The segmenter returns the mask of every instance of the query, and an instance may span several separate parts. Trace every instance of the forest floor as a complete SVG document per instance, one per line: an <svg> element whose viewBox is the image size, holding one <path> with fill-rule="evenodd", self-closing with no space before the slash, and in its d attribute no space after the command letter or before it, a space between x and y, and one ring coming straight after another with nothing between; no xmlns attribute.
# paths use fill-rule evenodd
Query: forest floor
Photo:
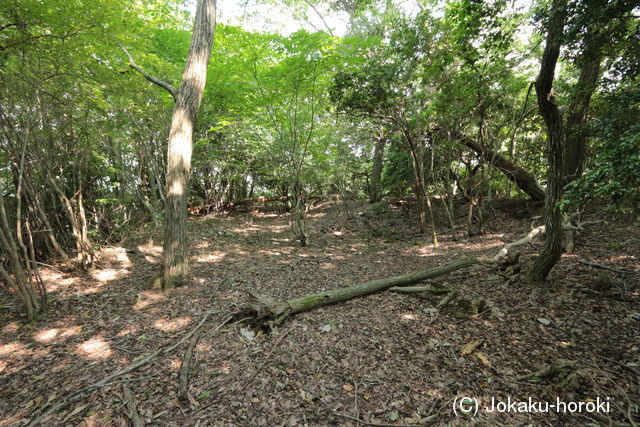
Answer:
<svg viewBox="0 0 640 427"><path fill-rule="evenodd" d="M132 392L139 416L148 424L161 426L210 425L512 425L631 425L640 423L640 259L640 233L630 220L607 217L596 209L582 219L597 220L577 236L575 253L563 255L544 288L527 285L521 276L506 277L482 265L440 277L434 282L459 289L459 298L437 311L437 300L384 292L296 315L271 333L256 332L239 322L215 330L223 314L244 302L248 292L278 301L432 267L465 255L494 255L502 245L525 235L531 228L534 213L491 211L484 236L469 237L459 228L460 241L453 241L449 233L440 235L440 246L434 249L426 237L415 233L415 213L395 204L369 205L363 202L323 202L310 211L311 246L302 249L292 238L287 216L273 212L222 214L190 218L192 284L163 294L146 286L160 262L160 232L147 230L134 234L121 246L102 250L99 268L84 274L62 272L52 268L42 270L50 297L47 317L27 324L3 286L0 291L0 425L22 425L80 389L157 350L170 347L192 330L210 310L216 310L207 319L190 367L189 403L177 398L178 373L188 344L154 358L152 362L87 394L48 418L43 425L128 425L130 416L123 394L123 384ZM527 400L544 402L609 401L609 413L491 413L481 410L493 400ZM453 412L453 403L464 395L479 399L481 411L474 417ZM589 286L602 271L614 280L613 292L593 292ZM525 270L542 243L520 247ZM631 272L622 275L577 262L583 260ZM569 360L557 371L534 374ZM438 228L448 228L440 212ZM464 223L464 208L460 207L458 223Z"/></svg>

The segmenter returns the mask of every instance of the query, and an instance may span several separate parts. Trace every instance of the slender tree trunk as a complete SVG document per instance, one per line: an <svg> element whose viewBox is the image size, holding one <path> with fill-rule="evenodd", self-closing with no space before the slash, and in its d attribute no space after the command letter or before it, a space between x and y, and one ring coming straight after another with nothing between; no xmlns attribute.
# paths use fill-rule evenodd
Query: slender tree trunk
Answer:
<svg viewBox="0 0 640 427"><path fill-rule="evenodd" d="M87 260L93 260L95 256L91 243L88 239L88 235L81 230L81 221L74 210L72 201L66 195L55 179L48 170L45 170L45 174L44 176L62 203L68 218L71 230L74 240L76 246L77 258L76 260L79 268L83 269L87 268Z"/></svg>
<svg viewBox="0 0 640 427"><path fill-rule="evenodd" d="M73 265L70 259L58 241L53 231L53 227L49 220L40 200L34 190L30 181L26 179L24 188L27 196L30 201L30 205L35 213L42 226L44 227L44 231L53 250L60 258L68 270L73 270Z"/></svg>
<svg viewBox="0 0 640 427"><path fill-rule="evenodd" d="M188 266L187 227L187 199L192 150L192 136L196 118L200 105L206 81L207 69L210 58L216 20L216 0L198 0L193 32L186 64L180 85L176 94L176 101L173 113L168 143L167 158L165 213L165 230L163 250L162 277L162 289L166 290L178 285L182 285L186 279Z"/></svg>
<svg viewBox="0 0 640 427"><path fill-rule="evenodd" d="M297 171L292 186L292 191L291 196L292 202L293 230L295 235L298 239L302 247L305 247L309 245L309 238L306 220L306 202L303 195L302 182L299 175L301 171Z"/></svg>
<svg viewBox="0 0 640 427"><path fill-rule="evenodd" d="M31 261L28 259L22 259L12 230L9 225L2 192L0 190L0 246L8 259L8 268L10 268L10 272L5 269L3 265L0 265L0 275L8 284L24 307L28 318L31 319L41 308L40 301L34 288L29 278L25 273L25 264Z"/></svg>
<svg viewBox="0 0 640 427"><path fill-rule="evenodd" d="M603 58L599 47L594 41L588 41L584 51L578 61L580 65L580 73L567 118L563 173L565 185L582 175L586 152L587 137L584 129L591 97L596 87L600 74L600 66Z"/></svg>
<svg viewBox="0 0 640 427"><path fill-rule="evenodd" d="M376 203L380 201L382 197L381 186L381 179L383 168L383 163L385 146L387 141L382 130L376 141L374 149L373 161L369 191L369 199L370 203Z"/></svg>
<svg viewBox="0 0 640 427"><path fill-rule="evenodd" d="M443 201L449 224L451 231L453 241L458 241L458 237L456 229L455 221L454 204L454 195L453 195L451 178L448 170L444 173L446 200L443 199Z"/></svg>
<svg viewBox="0 0 640 427"><path fill-rule="evenodd" d="M412 162L414 177L414 185L416 196L417 207L419 219L419 226L420 232L426 234L428 230L427 221L427 210L425 198L426 192L424 188L424 181L420 179L420 175L423 175L422 158L413 146L411 149Z"/></svg>
<svg viewBox="0 0 640 427"><path fill-rule="evenodd" d="M83 250L85 258L85 261L89 268L93 268L95 263L96 258L95 253L91 244L88 237L88 223L86 218L86 214L83 201L83 189L81 188L78 195L77 202L77 206L81 236L82 241L84 246Z"/></svg>
<svg viewBox="0 0 640 427"><path fill-rule="evenodd" d="M539 108L547 127L548 165L548 180L545 204L546 224L546 242L528 274L528 279L532 282L542 282L560 258L562 253L563 236L561 211L558 205L562 197L563 181L563 141L564 133L562 117L554 98L552 91L556 64L560 51L566 14L566 0L554 0L551 6L548 25L546 44L541 63L541 67L535 85Z"/></svg>

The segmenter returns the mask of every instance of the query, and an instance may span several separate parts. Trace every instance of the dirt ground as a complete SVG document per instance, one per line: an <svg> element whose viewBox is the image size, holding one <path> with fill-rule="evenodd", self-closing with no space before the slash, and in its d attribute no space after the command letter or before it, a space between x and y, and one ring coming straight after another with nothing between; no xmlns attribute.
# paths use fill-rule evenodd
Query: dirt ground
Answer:
<svg viewBox="0 0 640 427"><path fill-rule="evenodd" d="M234 311L251 293L278 301L432 267L464 255L494 255L503 244L518 239L542 221L533 214L490 209L485 235L469 237L461 227L459 241L453 241L450 233L441 234L439 248L433 248L427 237L416 233L415 213L405 206L388 203L371 206L363 202L323 202L310 210L311 247L300 248L292 238L287 215L265 211L192 217L190 224L192 284L164 294L146 288L160 261L159 231L141 230L120 246L103 249L99 268L84 274L68 273L47 267L43 271L50 298L47 317L27 324L5 287L0 288L0 426L23 425L84 387L183 338L208 314L190 366L188 402L178 400L178 375L188 343L157 356L152 362L82 396L44 421L42 425L127 426L131 415L123 395L123 385L133 393L136 411L146 424L162 426L211 425L275 426L318 425L629 425L640 424L640 233L630 220L605 216L598 209L581 219L592 222L577 236L575 252L563 256L544 287L530 286L519 275L507 276L485 266L463 269L432 282L460 290L459 298L437 311L439 297L427 298L384 292L296 315L268 334L236 321L217 329L225 311ZM486 412L492 401L576 402L608 402L609 412L548 413ZM607 292L591 289L599 274L606 273L614 282ZM542 243L520 247L524 270ZM480 410L475 416L460 411L474 402L459 399L466 396L478 400ZM583 264L581 260L628 272L618 273ZM438 229L448 228L440 212ZM462 206L457 221L465 222Z"/></svg>

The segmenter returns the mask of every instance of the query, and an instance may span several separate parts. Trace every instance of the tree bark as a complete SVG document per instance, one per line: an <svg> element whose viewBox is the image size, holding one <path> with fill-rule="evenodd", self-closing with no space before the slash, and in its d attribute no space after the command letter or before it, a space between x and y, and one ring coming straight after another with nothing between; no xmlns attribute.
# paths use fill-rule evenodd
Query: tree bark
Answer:
<svg viewBox="0 0 640 427"><path fill-rule="evenodd" d="M381 186L381 179L383 168L384 151L387 140L383 132L381 132L376 141L374 149L373 161L369 191L369 200L372 204L380 201L382 197Z"/></svg>
<svg viewBox="0 0 640 427"><path fill-rule="evenodd" d="M187 223L187 203L189 178L191 162L193 129L205 87L208 63L210 59L216 20L216 0L199 0L197 7L192 37L185 67L180 85L177 92L168 142L166 184L165 215L165 227L162 269L162 289L166 290L184 283L188 268Z"/></svg>
<svg viewBox="0 0 640 427"><path fill-rule="evenodd" d="M248 310L257 320L279 324L289 316L294 314L311 310L316 308L383 291L395 286L402 286L417 283L421 281L438 277L456 270L468 267L478 263L478 259L473 257L463 257L448 263L432 268L419 271L405 275L376 280L344 288L336 289L317 294L294 299L285 302L277 303L252 296L254 300Z"/></svg>
<svg viewBox="0 0 640 427"><path fill-rule="evenodd" d="M542 282L560 258L562 253L563 236L561 211L558 205L562 197L563 181L563 145L564 133L562 116L556 104L552 90L556 64L560 51L564 29L564 23L566 16L566 0L554 0L551 7L548 24L546 44L541 63L541 67L535 85L539 108L547 127L548 165L548 180L545 204L546 224L545 228L546 234L545 244L528 274L528 279L532 282Z"/></svg>
<svg viewBox="0 0 640 427"><path fill-rule="evenodd" d="M587 114L592 94L595 90L600 74L600 69L602 58L600 47L596 41L590 39L578 61L580 65L580 75L571 102L567 119L563 173L565 185L578 178L582 175L586 152L587 137L584 129L587 118Z"/></svg>

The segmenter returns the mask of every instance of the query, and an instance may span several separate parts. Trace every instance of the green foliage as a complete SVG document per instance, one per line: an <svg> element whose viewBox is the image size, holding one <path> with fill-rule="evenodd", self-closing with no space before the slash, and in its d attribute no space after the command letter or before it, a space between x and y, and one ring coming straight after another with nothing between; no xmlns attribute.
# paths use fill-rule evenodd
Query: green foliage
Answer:
<svg viewBox="0 0 640 427"><path fill-rule="evenodd" d="M633 81L626 85L605 94L597 103L595 107L597 112L590 127L595 140L593 148L595 155L591 160L583 177L571 183L567 190L565 205L574 206L582 206L597 198L604 198L610 200L612 209L627 212L640 212L640 145L640 90L637 82Z"/></svg>
<svg viewBox="0 0 640 427"><path fill-rule="evenodd" d="M190 203L221 203L234 199L291 194L295 187L303 193L339 193L347 197L363 197L371 174L373 142L382 132L388 140L382 177L382 193L401 197L412 192L414 178L408 140L419 146L429 190L442 195L451 170L464 181L469 177L464 162L473 167L481 161L447 136L447 131L461 132L503 155L512 158L544 183L546 167L544 137L533 94L524 100L536 71L541 35L527 33L531 14L504 0L421 1L422 8L409 16L398 1L332 0L313 4L321 10L346 12L350 26L346 36L301 30L286 36L252 31L220 23L217 27L204 96L197 123L192 165ZM173 98L130 68L116 41L127 47L140 67L178 87L191 35L190 13L181 0L130 2L123 0L18 0L0 4L0 150L7 207L15 207L15 167L23 142L27 147L27 176L66 250L74 247L61 196L52 190L52 180L74 204L81 193L94 242L126 236L126 227L138 221L157 220L163 205L165 150ZM576 204L594 197L608 197L618 209L629 210L638 205L638 86L638 20L628 19L634 1L570 0L564 56L555 95L564 106L570 104L580 65L587 44L602 50L606 78L601 81L602 93L594 96L591 124L585 129L592 141L586 175L570 187L567 201ZM500 173L490 172L477 190L505 194L510 185ZM305 1L285 0L293 14L304 19L315 13ZM535 9L544 10L548 2L540 0ZM45 225L35 224L39 240Z"/></svg>

